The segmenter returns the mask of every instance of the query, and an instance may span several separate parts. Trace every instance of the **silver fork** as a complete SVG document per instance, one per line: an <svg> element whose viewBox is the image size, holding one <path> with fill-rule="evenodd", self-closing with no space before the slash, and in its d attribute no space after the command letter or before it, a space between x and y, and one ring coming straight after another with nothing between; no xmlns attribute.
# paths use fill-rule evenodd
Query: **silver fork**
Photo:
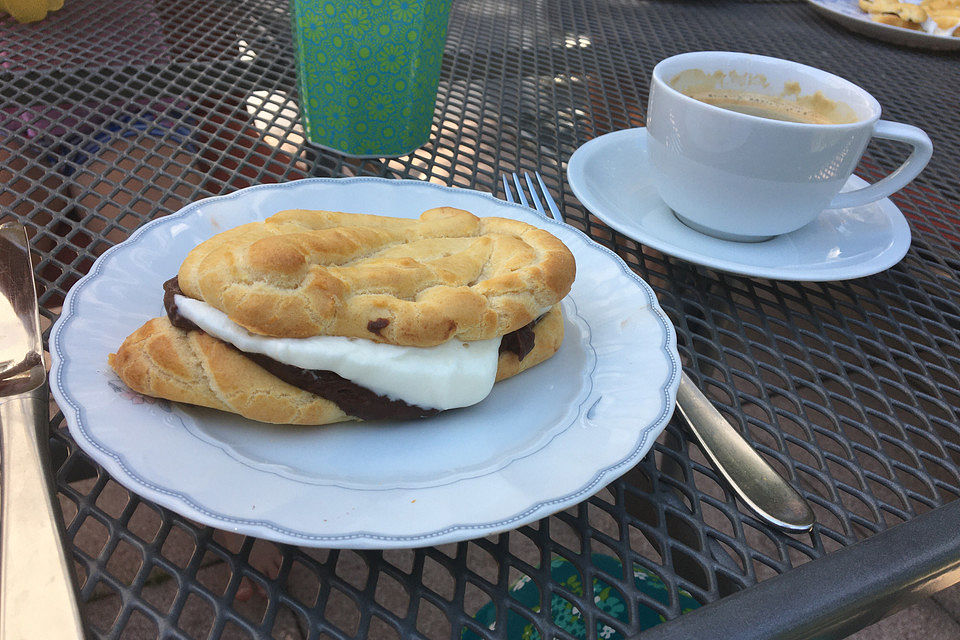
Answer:
<svg viewBox="0 0 960 640"><path fill-rule="evenodd" d="M681 372L681 378L677 394L677 408L701 449L735 494L761 519L773 526L791 533L809 532L815 521L815 516L808 502L767 463L743 438L716 409L685 372ZM539 173L535 172L536 179L550 215L546 213L533 181L528 173L524 173L529 202L519 176L515 173L511 174L520 204L532 207L543 217L565 224L561 213ZM509 202L516 202L507 174L502 174L505 198Z"/></svg>

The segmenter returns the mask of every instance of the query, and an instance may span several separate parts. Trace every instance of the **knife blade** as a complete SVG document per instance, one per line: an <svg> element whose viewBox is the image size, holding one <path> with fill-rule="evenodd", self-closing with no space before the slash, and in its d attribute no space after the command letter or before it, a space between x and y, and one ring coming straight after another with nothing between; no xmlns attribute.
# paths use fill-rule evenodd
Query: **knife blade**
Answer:
<svg viewBox="0 0 960 640"><path fill-rule="evenodd" d="M19 225L8 223L0 226L0 396L4 396L29 391L41 385L46 380L42 359L42 348L34 282L28 247L23 247Z"/></svg>
<svg viewBox="0 0 960 640"><path fill-rule="evenodd" d="M17 640L31 638L83 638L75 587L63 547L62 522L50 480L48 453L47 391L36 292L28 239L24 227L17 223L0 224L0 640Z"/></svg>
<svg viewBox="0 0 960 640"><path fill-rule="evenodd" d="M815 514L806 499L773 469L734 428L686 374L682 373L677 395L677 411L686 422L698 445L735 494L758 516L765 522L787 532L796 534L810 531L815 523Z"/></svg>

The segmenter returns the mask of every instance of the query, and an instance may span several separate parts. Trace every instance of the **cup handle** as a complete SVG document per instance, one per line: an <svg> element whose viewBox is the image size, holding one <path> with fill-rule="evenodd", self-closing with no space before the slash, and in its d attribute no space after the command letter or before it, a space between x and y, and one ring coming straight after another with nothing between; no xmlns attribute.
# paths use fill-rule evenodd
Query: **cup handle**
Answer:
<svg viewBox="0 0 960 640"><path fill-rule="evenodd" d="M889 175L877 182L858 189L838 194L830 203L827 208L831 209L860 206L889 196L904 187L920 173L930 160L933 150L931 140L923 130L911 125L882 120L878 120L874 125L872 135L874 137L898 141L909 144L913 147L913 151L904 163Z"/></svg>

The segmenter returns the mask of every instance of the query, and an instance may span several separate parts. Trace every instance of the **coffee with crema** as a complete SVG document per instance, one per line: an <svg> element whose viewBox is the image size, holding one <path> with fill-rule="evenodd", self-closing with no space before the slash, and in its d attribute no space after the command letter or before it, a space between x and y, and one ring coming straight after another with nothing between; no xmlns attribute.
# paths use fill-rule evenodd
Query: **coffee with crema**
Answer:
<svg viewBox="0 0 960 640"><path fill-rule="evenodd" d="M685 93L696 100L725 109L749 115L775 120L799 123L816 124L839 124L850 121L845 118L831 118L832 113L826 113L815 105L808 105L796 100L746 91L716 89L704 91Z"/></svg>
<svg viewBox="0 0 960 640"><path fill-rule="evenodd" d="M928 136L916 127L880 120L880 105L867 91L833 74L795 62L746 53L709 51L683 53L663 60L654 67L645 126L646 157L657 193L676 218L696 231L729 241L756 242L795 231L816 220L823 211L857 208L888 196L911 181L929 160L933 149ZM913 152L901 167L884 180L841 193L857 166L864 149L873 137L902 141L913 147ZM754 115L744 115L730 109L743 110Z"/></svg>
<svg viewBox="0 0 960 640"><path fill-rule="evenodd" d="M801 80L788 80L781 84L770 81L766 74L744 70L715 71L711 73L699 68L690 68L675 74L668 83L672 88L699 101L733 111L772 120L811 124L844 124L856 122L858 118L856 111L844 102L829 98L817 87L803 87L808 81Z"/></svg>

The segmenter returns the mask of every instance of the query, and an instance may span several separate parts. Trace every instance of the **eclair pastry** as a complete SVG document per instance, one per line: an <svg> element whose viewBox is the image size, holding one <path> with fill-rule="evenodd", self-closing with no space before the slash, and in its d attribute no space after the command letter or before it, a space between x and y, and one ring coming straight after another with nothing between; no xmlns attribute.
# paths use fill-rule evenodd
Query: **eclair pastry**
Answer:
<svg viewBox="0 0 960 640"><path fill-rule="evenodd" d="M108 361L127 386L146 395L228 411L262 422L313 425L349 420L404 419L428 416L481 401L496 381L513 376L553 356L563 339L563 321L558 303L569 291L576 273L573 255L555 236L528 224L503 218L479 218L463 210L444 207L425 211L418 220L324 211L291 210L220 233L193 249L164 289L165 317L152 319L130 335Z"/></svg>

